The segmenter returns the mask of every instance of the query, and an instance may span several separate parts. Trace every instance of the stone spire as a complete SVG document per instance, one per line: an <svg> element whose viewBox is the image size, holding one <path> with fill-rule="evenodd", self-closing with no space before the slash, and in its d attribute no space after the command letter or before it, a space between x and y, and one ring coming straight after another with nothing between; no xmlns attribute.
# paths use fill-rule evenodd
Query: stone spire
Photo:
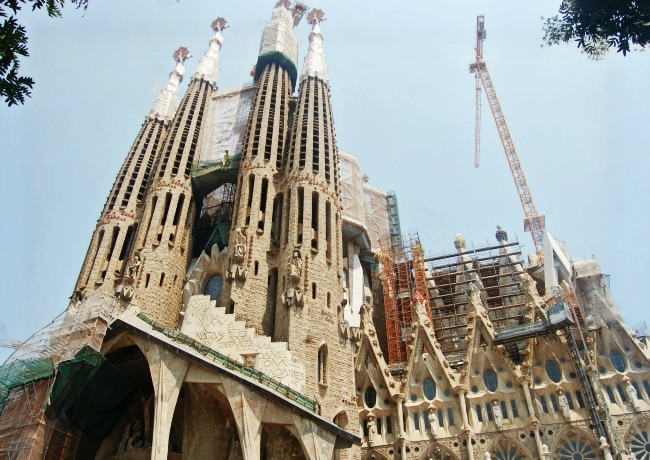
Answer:
<svg viewBox="0 0 650 460"><path fill-rule="evenodd" d="M147 117L150 119L158 119L164 122L170 121L173 117L178 107L179 102L178 98L179 92L179 85L182 81L185 71L184 63L188 58L192 57L187 47L179 47L172 56L177 63L174 70L170 73L169 80L166 86L160 93Z"/></svg>
<svg viewBox="0 0 650 460"><path fill-rule="evenodd" d="M219 74L219 62L220 54L219 52L223 43L223 37L221 32L228 27L227 21L222 16L214 20L211 26L215 34L209 43L209 48L203 56L195 73L192 78L195 80L198 79L202 79L209 82L215 87L217 86Z"/></svg>
<svg viewBox="0 0 650 460"><path fill-rule="evenodd" d="M307 20L312 26L312 30L309 37L309 48L304 63L301 76L301 81L307 77L316 77L325 82L329 83L326 61L323 46L323 37L320 28L320 23L325 20L325 13L320 9L314 9L307 15Z"/></svg>

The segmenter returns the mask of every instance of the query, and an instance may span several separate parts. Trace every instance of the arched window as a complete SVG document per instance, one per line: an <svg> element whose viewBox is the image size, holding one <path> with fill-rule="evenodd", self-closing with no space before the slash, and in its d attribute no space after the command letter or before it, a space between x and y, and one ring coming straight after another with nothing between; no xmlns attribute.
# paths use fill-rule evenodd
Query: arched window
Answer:
<svg viewBox="0 0 650 460"><path fill-rule="evenodd" d="M617 350L612 350L610 354L610 357L612 364L616 370L620 372L624 372L626 370L627 366L626 361L623 355Z"/></svg>
<svg viewBox="0 0 650 460"><path fill-rule="evenodd" d="M371 386L370 386L366 388L366 390L364 396L365 403L368 408L372 408L375 407L377 394L375 389Z"/></svg>
<svg viewBox="0 0 650 460"><path fill-rule="evenodd" d="M215 275L210 278L205 287L204 291L204 295L209 295L211 300L218 300L220 296L222 288L223 283L223 279L221 275Z"/></svg>
<svg viewBox="0 0 650 460"><path fill-rule="evenodd" d="M562 373L560 368L556 361L552 360L548 360L546 364L546 369L548 376L553 382L558 383L562 378Z"/></svg>
<svg viewBox="0 0 650 460"><path fill-rule="evenodd" d="M327 362L328 356L327 345L323 344L318 351L318 383L322 385L327 385Z"/></svg>
<svg viewBox="0 0 650 460"><path fill-rule="evenodd" d="M484 381L486 386L489 391L496 391L498 383L497 377L496 373L493 370L489 369L485 371L484 376Z"/></svg>
<svg viewBox="0 0 650 460"><path fill-rule="evenodd" d="M429 377L428 377L424 380L423 387L423 392L426 398L426 399L430 401L434 399L436 394L436 389L435 382Z"/></svg>

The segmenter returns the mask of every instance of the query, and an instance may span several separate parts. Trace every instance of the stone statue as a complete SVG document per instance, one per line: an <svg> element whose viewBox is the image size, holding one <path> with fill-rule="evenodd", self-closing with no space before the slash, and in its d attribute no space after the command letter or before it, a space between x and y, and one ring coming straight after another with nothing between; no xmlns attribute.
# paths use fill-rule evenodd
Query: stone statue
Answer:
<svg viewBox="0 0 650 460"><path fill-rule="evenodd" d="M371 446L373 445L377 432L376 431L376 427L375 416L371 414L368 417L367 425L368 431L368 445Z"/></svg>
<svg viewBox="0 0 650 460"><path fill-rule="evenodd" d="M237 264L241 264L244 262L246 251L246 237L243 233L241 228L239 226L236 230L235 243L235 248L234 259Z"/></svg>
<svg viewBox="0 0 650 460"><path fill-rule="evenodd" d="M298 278L298 279L302 277L302 268L303 264L301 256L299 250L294 250L293 252L291 261L289 265L289 276L292 278Z"/></svg>
<svg viewBox="0 0 650 460"><path fill-rule="evenodd" d="M485 460L491 460L491 454L488 452L486 452L484 456Z"/></svg>
<svg viewBox="0 0 650 460"><path fill-rule="evenodd" d="M303 294L301 290L303 267L303 263L299 249L294 249L287 268L288 272L288 285L282 296L283 301L286 307L297 306L302 307L304 302L303 299Z"/></svg>
<svg viewBox="0 0 650 460"><path fill-rule="evenodd" d="M641 407L640 406L638 395L636 390L632 384L629 378L624 378L625 386L625 390L632 405L635 411L639 411Z"/></svg>
<svg viewBox="0 0 650 460"><path fill-rule="evenodd" d="M493 404L493 410L494 420L498 428L500 431L503 425L503 415L498 401L494 399Z"/></svg>
<svg viewBox="0 0 650 460"><path fill-rule="evenodd" d="M134 278L137 276L141 263L140 259L138 255L136 255L130 260L129 265L127 271L127 277L130 278Z"/></svg>
<svg viewBox="0 0 650 460"><path fill-rule="evenodd" d="M570 417L570 409L567 398L563 391L564 390L559 390L559 395L558 397L559 401L559 405L563 416L568 420Z"/></svg>
<svg viewBox="0 0 650 460"><path fill-rule="evenodd" d="M430 408L428 414L428 419L430 427L430 431L434 439L438 438L437 437L437 433L439 426L437 418L435 414L435 410L432 408Z"/></svg>

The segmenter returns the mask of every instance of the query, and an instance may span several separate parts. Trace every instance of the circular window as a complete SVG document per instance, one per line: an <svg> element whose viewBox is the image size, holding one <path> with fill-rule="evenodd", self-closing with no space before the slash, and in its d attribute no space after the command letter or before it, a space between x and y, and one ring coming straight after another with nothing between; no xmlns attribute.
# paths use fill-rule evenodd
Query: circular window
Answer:
<svg viewBox="0 0 650 460"><path fill-rule="evenodd" d="M424 380L423 387L423 391L426 398L426 399L430 401L434 399L436 394L436 387L434 382L431 378L427 378Z"/></svg>
<svg viewBox="0 0 650 460"><path fill-rule="evenodd" d="M553 382L558 383L562 378L562 373L560 368L556 361L552 360L548 360L546 364L546 369L548 376Z"/></svg>
<svg viewBox="0 0 650 460"><path fill-rule="evenodd" d="M596 460L597 458L593 448L589 445L582 441L569 441L560 447L559 452L559 460Z"/></svg>
<svg viewBox="0 0 650 460"><path fill-rule="evenodd" d="M366 390L364 396L365 403L368 408L372 408L375 406L377 397L377 393L373 386L369 386Z"/></svg>
<svg viewBox="0 0 650 460"><path fill-rule="evenodd" d="M486 386L489 391L496 391L498 382L496 374L493 370L489 369L485 371L484 376L484 381Z"/></svg>
<svg viewBox="0 0 650 460"><path fill-rule="evenodd" d="M624 356L617 350L612 350L610 356L611 361L615 369L620 372L624 372L626 370L627 366Z"/></svg>
<svg viewBox="0 0 650 460"><path fill-rule="evenodd" d="M204 291L204 295L209 295L211 300L218 300L221 294L222 287L223 283L223 278L219 275L213 275L209 280L205 287Z"/></svg>
<svg viewBox="0 0 650 460"><path fill-rule="evenodd" d="M642 431L644 432L637 433L633 436L630 442L631 449L635 459L639 459L646 460L650 459L650 437L647 431Z"/></svg>
<svg viewBox="0 0 650 460"><path fill-rule="evenodd" d="M502 450L504 451L497 452L494 456L495 459L500 460L522 460L522 457L518 455L516 451L512 450Z"/></svg>
<svg viewBox="0 0 650 460"><path fill-rule="evenodd" d="M412 394L410 398L412 402L413 400L414 402L417 401L417 396L416 394Z"/></svg>

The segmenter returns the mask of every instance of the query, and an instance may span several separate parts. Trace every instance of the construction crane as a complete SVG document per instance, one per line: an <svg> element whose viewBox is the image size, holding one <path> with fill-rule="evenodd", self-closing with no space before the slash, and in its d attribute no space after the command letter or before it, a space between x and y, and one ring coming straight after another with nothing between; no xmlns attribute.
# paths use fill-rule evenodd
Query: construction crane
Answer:
<svg viewBox="0 0 650 460"><path fill-rule="evenodd" d="M475 74L476 84L475 148L474 166L478 168L480 161L480 132L481 110L481 88L485 89L486 96L490 105L514 180L525 215L524 226L525 232L530 230L538 257L540 261L543 253L544 217L538 213L526 180L524 172L522 167L504 115L485 62L483 58L483 43L486 37L486 33L483 15L477 15L476 44L475 53L476 61L470 64L470 72Z"/></svg>

